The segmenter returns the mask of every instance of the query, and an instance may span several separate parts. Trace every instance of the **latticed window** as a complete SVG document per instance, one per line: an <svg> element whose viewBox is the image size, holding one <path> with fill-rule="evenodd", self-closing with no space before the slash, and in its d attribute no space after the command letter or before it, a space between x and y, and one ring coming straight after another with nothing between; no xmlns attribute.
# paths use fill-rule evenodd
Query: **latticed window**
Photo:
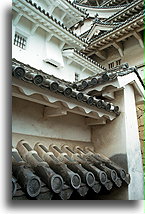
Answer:
<svg viewBox="0 0 145 214"><path fill-rule="evenodd" d="M77 73L75 73L75 81L79 81L79 74Z"/></svg>
<svg viewBox="0 0 145 214"><path fill-rule="evenodd" d="M122 65L121 64L121 59L120 59L116 61L116 66Z"/></svg>
<svg viewBox="0 0 145 214"><path fill-rule="evenodd" d="M27 38L23 36L18 33L15 33L14 41L14 45L15 45L23 49L26 49L26 42Z"/></svg>
<svg viewBox="0 0 145 214"><path fill-rule="evenodd" d="M112 63L108 64L109 68L110 69L114 67L115 66L113 61Z"/></svg>
<svg viewBox="0 0 145 214"><path fill-rule="evenodd" d="M115 63L115 61L110 63L111 64L108 64L109 69L113 68L117 66L121 65L121 59L117 60Z"/></svg>

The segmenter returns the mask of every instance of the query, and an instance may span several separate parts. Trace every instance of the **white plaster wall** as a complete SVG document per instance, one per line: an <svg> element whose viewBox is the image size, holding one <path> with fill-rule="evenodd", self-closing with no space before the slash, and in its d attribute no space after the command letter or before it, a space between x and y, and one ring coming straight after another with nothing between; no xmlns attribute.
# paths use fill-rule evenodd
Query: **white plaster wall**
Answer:
<svg viewBox="0 0 145 214"><path fill-rule="evenodd" d="M123 60L129 63L130 66L142 64L144 59L143 58L143 53L144 49L140 46L138 41L133 37L129 39L125 42L124 47L124 58Z"/></svg>
<svg viewBox="0 0 145 214"><path fill-rule="evenodd" d="M117 61L115 60L121 59L121 63L123 63L127 62L129 65L130 66L137 66L144 63L143 56L143 47L142 49L138 42L134 37L130 37L132 38L128 38L123 44L123 51L124 55L125 56L121 57L117 49L111 47L110 46L108 50L103 50L107 52L107 59L103 61L99 60L100 63L104 66L108 68L108 63L112 62L113 61Z"/></svg>
<svg viewBox="0 0 145 214"><path fill-rule="evenodd" d="M125 103L124 103L126 111L125 123L126 129L126 144L127 152L128 166L129 172L131 176L131 182L129 186L129 192L128 192L130 201L131 200L143 200L144 196L144 188L143 171L142 160L141 151L141 147L139 138L138 125L136 113L135 97L133 91L133 89L131 85L127 85L125 88L124 99Z"/></svg>
<svg viewBox="0 0 145 214"><path fill-rule="evenodd" d="M18 134L29 135L42 138L42 137L47 138L63 139L68 140L75 141L90 142L91 140L91 131L89 127L85 124L85 118L82 116L77 115L70 113L69 113L65 116L55 117L51 117L45 121L43 117L44 107L45 106L31 102L17 98L13 97L13 101L12 116L13 114L12 123L12 132Z"/></svg>
<svg viewBox="0 0 145 214"><path fill-rule="evenodd" d="M68 59L64 58L65 67L64 68L64 72L63 72L65 75L65 79L68 80L74 81L75 79L75 73L78 73L80 75L82 67L81 69L81 66L75 63L68 64Z"/></svg>
<svg viewBox="0 0 145 214"><path fill-rule="evenodd" d="M134 93L132 86L127 85L124 90L115 93L115 101L119 106L122 114L118 118L111 122L109 122L104 126L94 127L92 131L92 141L94 144L95 150L109 157L119 154L127 155L127 164L126 166L131 176L131 182L128 188L128 194L122 199L127 200L127 199L132 200L143 200L143 172L141 152L138 130L135 100ZM118 193L117 199L120 195Z"/></svg>
<svg viewBox="0 0 145 214"><path fill-rule="evenodd" d="M120 107L121 115L119 116L114 120L110 122L110 120L105 126L103 125L99 126L92 129L92 141L97 152L99 152L109 157L110 157L113 155L120 153L126 154L126 147L125 142L124 144L126 138L125 135L125 121L124 116L125 118L124 101L123 97L124 95L123 90L116 92L115 96L115 100L114 104L116 104Z"/></svg>
<svg viewBox="0 0 145 214"><path fill-rule="evenodd" d="M12 57L24 63L29 64L34 67L38 69L42 69L45 73L53 74L59 77L61 72L60 73L60 69L48 64L43 61L47 58L51 58L54 59L63 66L64 66L63 61L61 49L59 48L60 44L60 40L56 39L53 36L49 42L46 42L47 38L50 35L40 28L37 28L37 29L34 34L31 34L32 24L32 23L25 18L21 18L21 19L17 25L12 27L12 33L13 37L12 38L14 42L14 36L15 32L18 32L23 35L27 37L27 42L26 49L24 50L14 45L12 47Z"/></svg>
<svg viewBox="0 0 145 214"><path fill-rule="evenodd" d="M50 40L46 40L49 38L50 34L46 32L42 29L38 27L34 34L31 34L32 24L32 22L28 21L26 18L22 17L16 27L13 22L12 29L12 57L26 64L28 64L35 68L43 70L46 73L51 74L59 78L61 78L68 81L74 81L75 79L75 73L79 73L81 79L87 77L92 74L87 68L84 72L82 72L83 68L83 67L76 63L74 63L68 64L68 61L62 55L62 51L60 47L62 43L61 44L62 41L55 37L55 34ZM24 50L14 45L14 38L15 32L18 32L24 36L27 37L27 42L26 49ZM59 68L54 66L49 64L44 61L46 59L50 59L54 60L60 64ZM13 17L15 17L16 13L14 11Z"/></svg>
<svg viewBox="0 0 145 214"><path fill-rule="evenodd" d="M65 79L71 81L75 81L75 73L79 74L79 79L83 79L88 77L88 76L92 75L92 72L87 69L84 71L83 72L83 67L77 63L73 62L70 64L68 64L68 60L64 57L64 63L65 65L63 70L64 76L65 74Z"/></svg>

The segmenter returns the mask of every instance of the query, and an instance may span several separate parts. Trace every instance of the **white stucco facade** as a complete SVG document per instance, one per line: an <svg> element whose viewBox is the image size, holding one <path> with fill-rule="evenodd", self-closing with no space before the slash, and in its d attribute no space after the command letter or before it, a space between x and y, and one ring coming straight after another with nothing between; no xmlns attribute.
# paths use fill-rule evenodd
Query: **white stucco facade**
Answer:
<svg viewBox="0 0 145 214"><path fill-rule="evenodd" d="M120 107L120 116L115 116L111 113L96 109L96 108L62 96L58 94L54 94L36 86L22 81L13 79L12 128L12 143L15 148L17 142L23 139L27 140L33 147L35 142L42 142L47 146L55 142L59 146L66 144L73 148L78 145L84 148L86 146L94 148L96 152L101 153L111 158L117 157L119 163L123 162L125 169L130 173L131 179L130 185L123 188L122 193L117 191L113 194L109 193L107 196L103 196L99 199L138 200L143 200L143 176L142 161L137 121L136 104L143 104L143 88L138 78L134 72L117 78L110 82L101 84L95 88L91 89L86 89L85 93L90 93L96 91L104 100ZM23 1L13 0L13 6L12 37L12 58L13 58L35 69L43 71L45 73L70 82L77 81L104 72L108 69L108 64L121 60L121 64L127 62L130 66L135 66L139 67L139 73L143 78L143 48L140 41L132 36L126 39L123 44L123 55L121 56L119 51L112 46L102 51L106 52L104 60L95 54L90 61L87 56L81 55L73 50L83 51L88 44L85 39L79 36L89 30L92 24L92 18L98 12L99 18L104 19L110 17L122 8L101 9L88 8L89 17L87 21L86 15L66 1L56 1L34 0L39 6L49 12L50 16L54 17L61 23L57 23L52 19L47 17L35 8ZM26 40L26 45L24 49L14 44L17 34ZM84 25L80 26L72 32L69 31L71 27L84 20ZM62 114L53 116L50 114L57 109L61 110ZM68 29L62 28L62 22ZM79 9L84 9L81 5ZM74 35L75 32L79 35ZM123 157L127 159L122 160Z"/></svg>
<svg viewBox="0 0 145 214"><path fill-rule="evenodd" d="M86 66L83 66L83 61L80 67L80 63L73 62L73 60L70 62L66 60L62 53L64 48L77 48L78 44L82 46L82 49L85 45L85 42L83 42L78 39L77 43L72 44L72 42L66 40L71 36L74 37L71 33L66 34L67 39L65 40L54 32L44 30L42 23L41 25L34 24L28 17L24 17L14 10L13 13L12 36L12 57L22 62L38 68L49 74L52 74L57 77L64 79L68 81L75 81L75 73L77 73L81 78L85 78L94 73L88 69L85 73ZM24 50L14 45L14 39L15 33L18 33L26 38L26 46ZM68 64L70 65L68 68ZM64 31L63 29L60 30ZM96 68L97 69L97 65Z"/></svg>

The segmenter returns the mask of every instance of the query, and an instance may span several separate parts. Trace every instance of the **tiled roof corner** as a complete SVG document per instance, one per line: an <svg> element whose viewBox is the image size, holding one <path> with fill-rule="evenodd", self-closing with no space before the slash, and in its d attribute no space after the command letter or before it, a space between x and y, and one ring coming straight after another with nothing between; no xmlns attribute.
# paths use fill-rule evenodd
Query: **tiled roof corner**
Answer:
<svg viewBox="0 0 145 214"><path fill-rule="evenodd" d="M89 46L91 44L96 40L104 36L106 36L111 33L115 30L121 27L135 19L140 16L144 14L144 13L142 10L141 12L132 17L131 17L124 22L119 24L119 25L115 27L111 30L102 34L97 36L93 39L89 41Z"/></svg>
<svg viewBox="0 0 145 214"><path fill-rule="evenodd" d="M23 0L29 4L44 15L48 18L55 22L57 24L64 29L70 33L78 39L83 42L85 43L83 44L87 44L88 42L84 40L86 39L83 38L79 38L81 37L77 36L77 34L72 31L72 30L68 28L62 23L55 18L46 11L39 6L35 3L32 2L32 0Z"/></svg>
<svg viewBox="0 0 145 214"><path fill-rule="evenodd" d="M86 103L88 106L92 106L96 107L96 111L97 110L100 100L86 94L75 90L73 86L75 85L69 82L63 81L57 78L54 78L50 75L48 75L41 71L36 69L17 61L13 60L12 67L12 75L16 78L23 81L33 84L45 90L52 91L52 92L60 94L70 99L75 99L79 102L81 102ZM116 114L116 116L120 114L119 109L119 107L117 107L112 104L103 101L101 107L98 108L100 109L102 108L103 110L111 112ZM111 107L112 105L113 107L113 108ZM117 112L116 110L117 108Z"/></svg>
<svg viewBox="0 0 145 214"><path fill-rule="evenodd" d="M93 87L95 87L101 84L103 84L114 80L119 76L124 76L134 72L137 76L143 87L145 88L145 86L138 72L136 67L129 67L128 63L125 63L121 65L106 71L100 74L95 75L91 77L81 80L77 82L74 82L75 86L78 91L83 91L88 88Z"/></svg>
<svg viewBox="0 0 145 214"><path fill-rule="evenodd" d="M106 68L92 59L80 51L76 49L74 49L75 52L89 61L95 65L99 67L104 70L106 70Z"/></svg>

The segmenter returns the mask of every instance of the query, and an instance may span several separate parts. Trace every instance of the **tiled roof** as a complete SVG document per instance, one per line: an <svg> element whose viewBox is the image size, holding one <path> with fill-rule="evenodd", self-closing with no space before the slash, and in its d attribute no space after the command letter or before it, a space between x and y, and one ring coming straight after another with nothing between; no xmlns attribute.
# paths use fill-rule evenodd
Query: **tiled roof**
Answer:
<svg viewBox="0 0 145 214"><path fill-rule="evenodd" d="M12 197L14 200L25 199L41 200L48 199L46 200L54 199L58 198L64 200L68 199L72 199L71 196L76 195L77 199L80 197L87 197L88 190L92 192L91 196L98 195L102 190L106 192L110 191L117 187L121 189L123 183L128 185L130 182L130 175L120 166L106 157L100 154L96 153L89 148L84 148L76 147L72 149L66 145L62 145L62 147L58 147L54 144L52 144L47 147L42 143L36 143L33 149L30 144L24 140L20 140L17 144L16 148L12 148L12 169L13 173L12 184Z"/></svg>
<svg viewBox="0 0 145 214"><path fill-rule="evenodd" d="M126 4L126 1L124 0L125 1L121 0L112 0L114 1L110 0L105 0L107 1L103 1L101 5L104 6L104 5L109 7L114 5L115 6L119 6L125 3ZM127 5L129 5L131 0L128 0L129 3Z"/></svg>
<svg viewBox="0 0 145 214"><path fill-rule="evenodd" d="M116 8L126 7L126 6L130 4L116 5L104 6L106 5L94 6L88 5L76 3L76 5L82 6L83 7L90 8L103 9Z"/></svg>
<svg viewBox="0 0 145 214"><path fill-rule="evenodd" d="M129 67L127 63L118 66L109 70L106 72L99 74L93 76L79 81L78 82L74 82L75 88L79 91L83 91L88 88L95 87L101 84L103 84L107 82L115 80L119 76L123 76L134 72L136 74L140 81L143 87L145 88L144 84L142 80L137 71L137 68L135 67Z"/></svg>
<svg viewBox="0 0 145 214"><path fill-rule="evenodd" d="M66 1L78 10L86 15L87 15L89 14L85 11L81 9L74 3L69 0L66 0Z"/></svg>
<svg viewBox="0 0 145 214"><path fill-rule="evenodd" d="M139 17L140 15L141 17L144 13L142 10L141 12L128 19L124 22L119 24L119 25L113 28L113 30L109 31L97 36L93 39L89 41L89 44L93 43L93 42L101 37L101 39L104 35L106 38L106 36L111 33L117 29L121 28L121 27L130 22L133 22L131 21Z"/></svg>
<svg viewBox="0 0 145 214"><path fill-rule="evenodd" d="M78 54L87 60L92 63L96 66L97 66L105 71L107 69L105 67L100 64L89 57L80 51L79 50L70 48L71 49L64 49L64 51L67 50L74 50L74 52Z"/></svg>
<svg viewBox="0 0 145 214"><path fill-rule="evenodd" d="M51 15L46 11L39 6L35 3L32 2L32 0L24 0L24 2L26 2L36 9L37 10L39 11L48 18L55 22L57 24L70 33L78 39L85 43L88 43L84 41L86 40L82 38L79 37L79 35L78 37L76 33L72 33L74 32L70 29L69 29L62 23Z"/></svg>
<svg viewBox="0 0 145 214"><path fill-rule="evenodd" d="M97 23L99 24L108 26L109 25L114 26L114 27L120 24L123 24L119 22L113 22L113 23L105 21L101 21L99 18L94 20L94 24Z"/></svg>
<svg viewBox="0 0 145 214"><path fill-rule="evenodd" d="M105 21L101 21L98 17L98 19L95 19L92 26L91 27L88 31L88 35L96 25L97 24L104 26L108 26L107 27L109 26L115 28L115 27L120 25L121 24L123 23L119 22L115 22L113 23ZM96 36L94 37L96 38L100 36L105 34L105 33L109 31L106 30L104 34L104 31L103 34L100 30L100 33Z"/></svg>
<svg viewBox="0 0 145 214"><path fill-rule="evenodd" d="M13 59L12 68L12 75L16 78L23 81L33 84L37 85L39 87L43 88L44 90L51 91L55 93L60 94L70 99L75 99L79 102L82 102L87 104L87 105L96 107L96 111L97 109L97 108L114 113L117 115L119 115L120 114L118 106L114 106L111 104L107 102L104 102L102 106L98 105L99 103L100 105L100 100L90 96L84 93L80 93L74 89L73 88L74 84L62 80L57 78L53 78L53 76L47 74L41 71L24 64Z"/></svg>
<svg viewBox="0 0 145 214"><path fill-rule="evenodd" d="M135 0L129 4L120 11L118 11L118 12L114 14L105 21L111 21L118 16L121 16L119 15L124 14L124 12L129 10L130 8L134 8L134 6L136 6L141 3L143 3L143 0Z"/></svg>
<svg viewBox="0 0 145 214"><path fill-rule="evenodd" d="M75 4L69 0L64 0L67 2L80 12L86 15L88 15L88 13L84 10L81 9ZM32 4L32 0L25 0L28 2ZM34 4L35 4L35 3L34 2Z"/></svg>

